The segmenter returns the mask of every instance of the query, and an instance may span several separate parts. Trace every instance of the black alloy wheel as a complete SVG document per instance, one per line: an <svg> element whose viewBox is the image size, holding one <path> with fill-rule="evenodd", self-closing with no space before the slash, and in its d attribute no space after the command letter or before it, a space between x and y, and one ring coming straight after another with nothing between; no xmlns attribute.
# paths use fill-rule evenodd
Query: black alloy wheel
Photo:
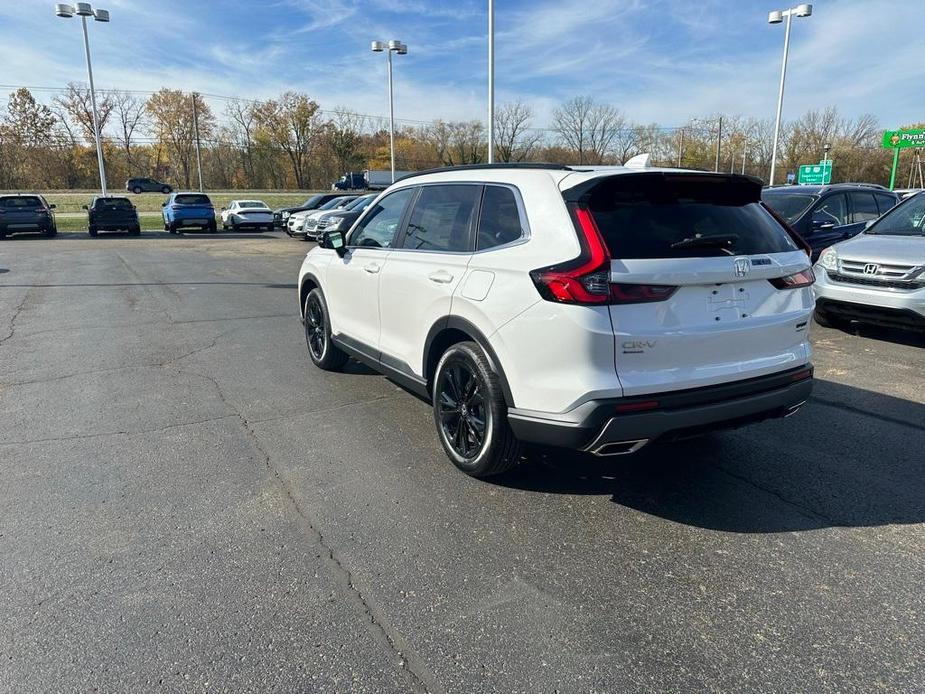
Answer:
<svg viewBox="0 0 925 694"><path fill-rule="evenodd" d="M474 477L486 477L504 472L520 462L521 445L514 435L507 420L507 409L500 378L482 348L476 342L462 342L449 346L436 367L433 384L433 411L439 439L448 457L462 471Z"/></svg>
<svg viewBox="0 0 925 694"><path fill-rule="evenodd" d="M315 288L307 295L303 309L305 337L310 356L314 364L322 369L332 371L340 370L348 360L348 355L332 342L326 302L320 289Z"/></svg>

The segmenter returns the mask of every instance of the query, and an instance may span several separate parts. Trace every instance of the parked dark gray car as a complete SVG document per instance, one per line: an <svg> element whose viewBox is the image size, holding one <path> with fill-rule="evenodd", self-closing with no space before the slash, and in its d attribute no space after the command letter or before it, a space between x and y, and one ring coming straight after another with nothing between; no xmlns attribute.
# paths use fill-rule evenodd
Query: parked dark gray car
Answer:
<svg viewBox="0 0 925 694"><path fill-rule="evenodd" d="M123 196L95 196L90 204L82 207L88 211L88 232L91 237L95 237L99 231L125 231L133 235L140 235L140 223L137 210L128 198Z"/></svg>
<svg viewBox="0 0 925 694"><path fill-rule="evenodd" d="M171 185L161 182L151 178L132 178L127 180L126 185L126 190L133 193L138 194L145 192L157 192L165 194L169 194L174 191Z"/></svg>
<svg viewBox="0 0 925 694"><path fill-rule="evenodd" d="M0 240L8 235L22 232L43 233L49 237L55 236L57 232L56 222L53 211L56 206L47 202L42 196L33 194L0 195Z"/></svg>

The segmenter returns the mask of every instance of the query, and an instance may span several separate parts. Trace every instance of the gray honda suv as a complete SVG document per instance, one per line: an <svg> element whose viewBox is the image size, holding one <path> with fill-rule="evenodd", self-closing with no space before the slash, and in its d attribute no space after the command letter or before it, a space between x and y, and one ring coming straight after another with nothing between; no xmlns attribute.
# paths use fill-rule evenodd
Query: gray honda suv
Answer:
<svg viewBox="0 0 925 694"><path fill-rule="evenodd" d="M925 330L925 193L920 193L905 200L878 219L870 222L861 234L823 250L815 267L816 321L822 326L836 326L852 320L905 329Z"/></svg>

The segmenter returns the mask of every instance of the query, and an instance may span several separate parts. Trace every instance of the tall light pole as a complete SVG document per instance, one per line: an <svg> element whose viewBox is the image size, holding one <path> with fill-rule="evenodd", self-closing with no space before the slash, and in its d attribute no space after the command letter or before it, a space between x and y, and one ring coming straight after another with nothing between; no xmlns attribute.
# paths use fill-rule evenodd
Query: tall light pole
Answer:
<svg viewBox="0 0 925 694"><path fill-rule="evenodd" d="M62 4L56 4L55 11L57 16L63 18L72 18L75 14L81 18L92 108L92 117L98 160L101 189L103 196L107 196L107 186L95 92L87 27L87 17L92 16L97 22L110 22L109 11L101 9L93 10L90 3L81 2L74 5Z"/></svg>
<svg viewBox="0 0 925 694"><path fill-rule="evenodd" d="M488 0L488 164L494 163L494 113L495 109L494 96L494 35L495 31L494 26L494 0Z"/></svg>
<svg viewBox="0 0 925 694"><path fill-rule="evenodd" d="M386 44L380 41L373 41L370 49L374 52L387 52L388 62L389 115L390 127L391 182L395 183L395 155L394 132L394 106L393 89L392 66L392 53L394 52L400 55L406 55L408 50L406 45L397 40L391 40Z"/></svg>
<svg viewBox="0 0 925 694"><path fill-rule="evenodd" d="M771 166L769 180L769 185L773 185L775 177L777 153L778 147L786 73L788 59L790 38L792 19L794 15L798 17L809 17L812 13L812 4L801 4L796 7L784 10L773 11L769 13L768 20L769 24L779 24L786 18L784 45L775 126L773 138Z"/></svg>

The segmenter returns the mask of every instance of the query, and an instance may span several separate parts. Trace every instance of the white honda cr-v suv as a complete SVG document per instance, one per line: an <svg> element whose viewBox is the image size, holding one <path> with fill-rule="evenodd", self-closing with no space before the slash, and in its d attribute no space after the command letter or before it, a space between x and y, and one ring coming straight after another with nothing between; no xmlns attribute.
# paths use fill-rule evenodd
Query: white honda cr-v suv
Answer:
<svg viewBox="0 0 925 694"><path fill-rule="evenodd" d="M761 181L743 176L650 168L643 164L594 170L552 165L467 166L433 171L403 178L372 203L348 232L329 232L306 256L299 276L299 298L310 359L322 369L337 370L352 356L432 401L438 437L451 460L463 471L478 477L503 472L519 460L521 442L575 448L603 456L631 453L656 440L671 440L793 413L807 400L813 383L808 328L813 308L813 275L806 245L760 202Z"/></svg>

